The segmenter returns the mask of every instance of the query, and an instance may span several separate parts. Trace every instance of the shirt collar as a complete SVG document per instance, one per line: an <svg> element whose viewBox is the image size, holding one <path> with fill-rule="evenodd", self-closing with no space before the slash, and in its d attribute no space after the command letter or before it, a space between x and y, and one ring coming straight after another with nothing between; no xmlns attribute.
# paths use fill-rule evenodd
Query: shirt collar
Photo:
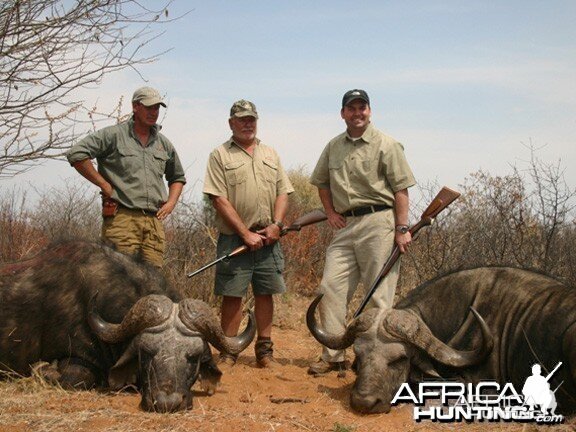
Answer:
<svg viewBox="0 0 576 432"><path fill-rule="evenodd" d="M151 127L151 136L157 136L159 132L162 128L162 125L158 124L156 124ZM135 137L134 128L134 116L133 116L129 118L127 122L129 126L130 133Z"/></svg>
<svg viewBox="0 0 576 432"><path fill-rule="evenodd" d="M364 141L364 142L368 143L372 142L373 139L375 134L375 129L371 122L368 125L368 126L362 135L361 134L360 140ZM345 134L347 140L352 142L355 140L348 134L347 130Z"/></svg>
<svg viewBox="0 0 576 432"><path fill-rule="evenodd" d="M230 149L234 145L238 147L243 150L242 146L241 146L234 142L233 137L231 137L226 143L226 144ZM259 145L261 141L257 138L255 138L256 144L257 147Z"/></svg>

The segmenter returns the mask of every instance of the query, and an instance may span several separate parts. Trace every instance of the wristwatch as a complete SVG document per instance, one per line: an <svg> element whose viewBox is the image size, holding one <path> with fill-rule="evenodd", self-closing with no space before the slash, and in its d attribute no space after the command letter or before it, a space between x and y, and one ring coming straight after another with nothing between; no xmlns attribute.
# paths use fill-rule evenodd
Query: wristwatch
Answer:
<svg viewBox="0 0 576 432"><path fill-rule="evenodd" d="M402 234L404 234L408 232L409 231L409 227L406 225L397 225L395 229L396 229L396 231Z"/></svg>
<svg viewBox="0 0 576 432"><path fill-rule="evenodd" d="M281 231L284 228L284 224L280 221L274 221L273 224L277 225L280 229Z"/></svg>

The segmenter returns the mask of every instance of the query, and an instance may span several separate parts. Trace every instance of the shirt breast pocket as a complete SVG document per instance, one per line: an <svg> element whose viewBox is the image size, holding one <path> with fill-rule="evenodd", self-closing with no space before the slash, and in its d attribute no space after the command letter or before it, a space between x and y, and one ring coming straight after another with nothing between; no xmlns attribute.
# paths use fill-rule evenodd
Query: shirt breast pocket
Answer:
<svg viewBox="0 0 576 432"><path fill-rule="evenodd" d="M116 147L116 154L113 158L117 160L118 165L126 172L133 172L138 167L143 163L139 161L142 155L137 149L133 148L127 143L123 140L118 140Z"/></svg>
<svg viewBox="0 0 576 432"><path fill-rule="evenodd" d="M247 179L246 166L245 168L246 162L233 162L225 165L225 173L226 181L229 185L234 186L245 182Z"/></svg>
<svg viewBox="0 0 576 432"><path fill-rule="evenodd" d="M263 161L264 171L265 180L271 183L275 183L277 182L278 174L278 167L277 165L270 161L265 160Z"/></svg>
<svg viewBox="0 0 576 432"><path fill-rule="evenodd" d="M329 174L331 179L334 180L334 176L341 177L343 173L344 169L344 164L343 160L339 160L341 161L330 161L328 165Z"/></svg>
<svg viewBox="0 0 576 432"><path fill-rule="evenodd" d="M166 165L169 158L167 153L164 151L153 152L153 162L156 169L156 172L162 177L165 172L166 168Z"/></svg>

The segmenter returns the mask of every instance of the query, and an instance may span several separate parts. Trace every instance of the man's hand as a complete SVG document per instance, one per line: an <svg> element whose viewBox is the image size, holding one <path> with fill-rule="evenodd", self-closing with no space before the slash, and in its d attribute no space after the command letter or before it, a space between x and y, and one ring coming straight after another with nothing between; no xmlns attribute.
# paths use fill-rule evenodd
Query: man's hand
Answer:
<svg viewBox="0 0 576 432"><path fill-rule="evenodd" d="M245 245L249 247L251 251L255 251L263 247L266 238L260 234L250 231L246 231L241 237Z"/></svg>
<svg viewBox="0 0 576 432"><path fill-rule="evenodd" d="M261 230L256 231L256 233L264 237L264 244L268 246L273 244L279 240L281 231L279 226L275 224L272 224Z"/></svg>
<svg viewBox="0 0 576 432"><path fill-rule="evenodd" d="M403 234L397 231L396 230L395 237L395 241L398 246L401 253L405 253L407 250L412 241L412 237L410 232L409 231Z"/></svg>
<svg viewBox="0 0 576 432"><path fill-rule="evenodd" d="M346 218L340 214L334 211L333 211L325 213L327 214L327 221L329 225L330 226L335 229L341 229L345 227L346 225Z"/></svg>
<svg viewBox="0 0 576 432"><path fill-rule="evenodd" d="M156 215L159 220L163 220L168 216L171 214L175 207L176 203L172 203L169 201L165 203L161 206L161 207L156 214Z"/></svg>

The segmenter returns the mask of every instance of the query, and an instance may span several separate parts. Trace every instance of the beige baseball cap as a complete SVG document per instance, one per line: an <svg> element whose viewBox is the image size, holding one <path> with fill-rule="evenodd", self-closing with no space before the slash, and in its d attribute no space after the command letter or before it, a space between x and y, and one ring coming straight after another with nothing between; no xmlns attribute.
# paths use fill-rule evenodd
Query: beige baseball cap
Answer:
<svg viewBox="0 0 576 432"><path fill-rule="evenodd" d="M258 115L255 104L249 101L241 99L243 100L236 101L232 106L230 112L230 118L235 117L245 117L250 116L254 117L258 120Z"/></svg>
<svg viewBox="0 0 576 432"><path fill-rule="evenodd" d="M150 106L154 105L159 104L165 107L167 106L159 92L155 89L150 87L141 87L135 91L132 98L132 103L136 102L140 103L145 106Z"/></svg>

